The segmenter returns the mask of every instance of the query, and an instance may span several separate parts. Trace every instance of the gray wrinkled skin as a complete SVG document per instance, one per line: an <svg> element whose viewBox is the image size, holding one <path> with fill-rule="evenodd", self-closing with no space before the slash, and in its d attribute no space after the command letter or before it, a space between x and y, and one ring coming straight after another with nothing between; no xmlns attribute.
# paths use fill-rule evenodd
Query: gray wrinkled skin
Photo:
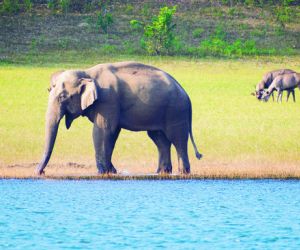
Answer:
<svg viewBox="0 0 300 250"><path fill-rule="evenodd" d="M44 155L36 170L38 174L42 174L50 158L54 146L59 124L63 116L68 130L74 119L80 116L86 116L93 124L93 138L97 168L99 173L117 173L111 159L115 144L121 129L125 129L133 131L146 131L157 147L159 155L158 173L172 173L170 149L172 143L177 150L179 170L183 173L190 173L190 166L187 151L188 138L190 137L198 160L203 156L198 151L193 139L192 128L192 109L190 99L184 90L175 79L163 71L153 67L134 62L124 62L109 64L100 64L86 70L73 70L59 71L51 75L48 105L46 117L46 134Z"/></svg>

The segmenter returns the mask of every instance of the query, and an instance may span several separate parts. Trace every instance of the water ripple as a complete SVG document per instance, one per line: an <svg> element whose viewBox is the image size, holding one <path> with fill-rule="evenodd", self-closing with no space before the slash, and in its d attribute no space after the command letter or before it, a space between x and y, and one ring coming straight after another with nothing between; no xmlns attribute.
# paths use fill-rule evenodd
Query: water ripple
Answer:
<svg viewBox="0 0 300 250"><path fill-rule="evenodd" d="M0 180L0 187L1 204L0 209L0 249L134 249L154 249L159 248L180 249L300 249L300 199L299 195L300 182L296 181L141 181L37 181Z"/></svg>

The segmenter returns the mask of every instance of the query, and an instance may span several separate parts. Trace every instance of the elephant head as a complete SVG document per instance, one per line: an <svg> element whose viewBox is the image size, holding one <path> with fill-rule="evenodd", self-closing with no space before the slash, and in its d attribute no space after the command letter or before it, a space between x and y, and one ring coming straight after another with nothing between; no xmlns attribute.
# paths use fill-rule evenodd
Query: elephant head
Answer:
<svg viewBox="0 0 300 250"><path fill-rule="evenodd" d="M70 71L63 71L55 73L51 78L47 111L46 116L45 146L44 155L40 163L37 168L37 173L41 175L51 156L57 134L60 121L64 115L67 129L69 129L73 120L79 116L98 99L98 95L97 86L94 79L93 79L83 71Z"/></svg>

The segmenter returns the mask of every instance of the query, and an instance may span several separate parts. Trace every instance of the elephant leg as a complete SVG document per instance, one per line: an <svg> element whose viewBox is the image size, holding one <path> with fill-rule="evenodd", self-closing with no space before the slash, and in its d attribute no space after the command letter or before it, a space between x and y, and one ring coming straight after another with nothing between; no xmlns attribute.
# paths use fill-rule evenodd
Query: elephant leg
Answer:
<svg viewBox="0 0 300 250"><path fill-rule="evenodd" d="M158 150L159 158L157 173L172 173L171 155L170 151L171 143L162 131L148 131L148 135L156 145Z"/></svg>
<svg viewBox="0 0 300 250"><path fill-rule="evenodd" d="M111 144L112 142L111 152L109 152L110 158L110 163L109 172L113 173L117 173L117 171L113 164L112 165L111 159L115 145L116 142L118 137L121 130L120 128L117 128L115 132L113 134L112 132L112 137Z"/></svg>
<svg viewBox="0 0 300 250"><path fill-rule="evenodd" d="M98 173L102 174L109 173L115 173L117 172L112 163L111 164L112 153L117 139L120 131L120 128L116 128L113 132L109 129L105 128L99 128L95 123L93 130L93 139L94 143L95 153L96 162L98 170Z"/></svg>
<svg viewBox="0 0 300 250"><path fill-rule="evenodd" d="M168 139L169 139L174 146L175 146L178 158L178 167L179 173L188 174L190 173L190 166L187 149L188 147L188 139L189 133L187 124L183 123L173 126L168 129L166 134Z"/></svg>

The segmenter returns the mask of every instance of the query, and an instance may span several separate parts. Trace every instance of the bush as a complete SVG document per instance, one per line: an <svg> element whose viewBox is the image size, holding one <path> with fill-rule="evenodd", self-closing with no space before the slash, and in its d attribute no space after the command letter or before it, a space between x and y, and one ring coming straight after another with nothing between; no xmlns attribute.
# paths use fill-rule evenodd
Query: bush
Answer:
<svg viewBox="0 0 300 250"><path fill-rule="evenodd" d="M292 19L294 15L294 11L292 10L295 8L288 6L294 1L292 0L284 0L282 4L283 5L276 6L274 9L274 13L276 21L280 24L282 28L285 28L286 24L290 22Z"/></svg>
<svg viewBox="0 0 300 250"><path fill-rule="evenodd" d="M192 36L193 34L193 38L200 38L204 31L204 29L202 28L197 28L193 31Z"/></svg>
<svg viewBox="0 0 300 250"><path fill-rule="evenodd" d="M127 14L131 14L133 12L134 8L132 4L127 4L125 7L125 13Z"/></svg>
<svg viewBox="0 0 300 250"><path fill-rule="evenodd" d="M97 11L96 18L96 26L98 30L102 31L107 34L108 32L109 27L112 25L113 21L113 17L111 13L110 13L105 9L98 12Z"/></svg>
<svg viewBox="0 0 300 250"><path fill-rule="evenodd" d="M32 9L32 4L33 6L32 0L24 0L24 7L26 12L30 12Z"/></svg>
<svg viewBox="0 0 300 250"><path fill-rule="evenodd" d="M153 17L152 22L144 27L144 34L143 39L147 52L152 55L169 54L171 53L174 46L175 37L173 32L176 24L173 24L173 16L176 11L176 6L170 8L166 6L160 9L159 15Z"/></svg>
<svg viewBox="0 0 300 250"><path fill-rule="evenodd" d="M1 11L2 13L7 14L16 14L20 9L20 5L18 0L3 0Z"/></svg>
<svg viewBox="0 0 300 250"><path fill-rule="evenodd" d="M208 39L203 40L198 48L198 52L200 56L207 56L207 55L219 57L225 56L226 57L249 55L255 55L259 52L256 46L256 42L254 40L250 40L242 41L241 39L237 39L232 42L226 41L225 34L222 27L218 26L215 31L213 35Z"/></svg>
<svg viewBox="0 0 300 250"><path fill-rule="evenodd" d="M61 0L59 1L60 9L61 9L63 13L67 13L68 12L70 8L71 0Z"/></svg>
<svg viewBox="0 0 300 250"><path fill-rule="evenodd" d="M103 44L100 48L101 53L105 54L103 55L107 55L116 54L117 52L117 47L115 45L107 44Z"/></svg>
<svg viewBox="0 0 300 250"><path fill-rule="evenodd" d="M142 31L144 27L144 23L137 20L131 20L130 23L131 29L135 31Z"/></svg>
<svg viewBox="0 0 300 250"><path fill-rule="evenodd" d="M53 11L58 7L58 1L56 0L48 0L47 7Z"/></svg>
<svg viewBox="0 0 300 250"><path fill-rule="evenodd" d="M147 17L150 16L151 12L150 9L151 7L149 3L145 3L142 8L141 13L142 15Z"/></svg>

